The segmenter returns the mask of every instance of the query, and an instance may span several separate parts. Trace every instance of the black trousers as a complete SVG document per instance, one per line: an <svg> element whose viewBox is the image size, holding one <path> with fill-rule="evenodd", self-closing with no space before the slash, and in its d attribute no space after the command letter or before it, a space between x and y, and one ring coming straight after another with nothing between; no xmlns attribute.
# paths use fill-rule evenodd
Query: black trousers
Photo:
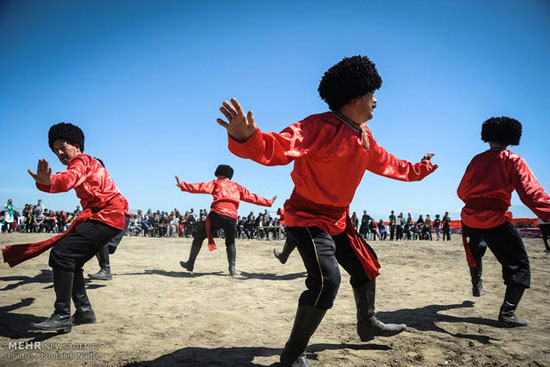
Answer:
<svg viewBox="0 0 550 367"><path fill-rule="evenodd" d="M444 226L443 231L443 241L447 240L449 241L451 240L450 229L451 228L445 228Z"/></svg>
<svg viewBox="0 0 550 367"><path fill-rule="evenodd" d="M216 213L212 211L209 215L210 219L210 229L212 234L215 234L220 228L224 230L225 242L226 247L235 247L235 237L237 221L236 218L234 218ZM206 226L206 222L201 222L198 226L198 228L193 237L193 245L202 245L202 243L207 237Z"/></svg>
<svg viewBox="0 0 550 367"><path fill-rule="evenodd" d="M393 240L394 238L396 227L395 225L390 225L390 240Z"/></svg>
<svg viewBox="0 0 550 367"><path fill-rule="evenodd" d="M71 272L77 271L105 245L114 237L123 231L96 220L88 220L68 234L56 243L50 252L49 265L54 268L59 268Z"/></svg>
<svg viewBox="0 0 550 367"><path fill-rule="evenodd" d="M126 215L125 218L125 227L123 231L122 231L110 240L106 245L107 247L108 245L108 250L109 254L114 254L124 235L127 235L129 228L130 218L131 217Z"/></svg>
<svg viewBox="0 0 550 367"><path fill-rule="evenodd" d="M365 270L350 245L346 233L332 236L318 227L287 227L288 233L294 239L307 271L306 285L307 290L302 293L299 300L299 305L310 305L320 309L328 309L332 307L341 282L341 276L338 263L351 275L350 283L354 287L364 285L368 280ZM376 256L374 252L369 245L369 250Z"/></svg>
<svg viewBox="0 0 550 367"><path fill-rule="evenodd" d="M401 225L396 225L396 240L402 240L403 238L403 226Z"/></svg>
<svg viewBox="0 0 550 367"><path fill-rule="evenodd" d="M502 276L506 285L516 284L528 288L530 287L530 266L528 256L525 247L521 238L514 227L511 223L506 223L500 226L488 229L479 229L468 227L462 223L463 230L468 242L468 244L474 258L482 258L488 246L502 266Z"/></svg>

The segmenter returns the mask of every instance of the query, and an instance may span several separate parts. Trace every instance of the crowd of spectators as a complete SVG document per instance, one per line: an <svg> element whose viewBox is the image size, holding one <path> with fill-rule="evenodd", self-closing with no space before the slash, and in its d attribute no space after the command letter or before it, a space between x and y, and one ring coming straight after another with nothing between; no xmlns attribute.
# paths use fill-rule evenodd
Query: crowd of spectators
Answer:
<svg viewBox="0 0 550 367"><path fill-rule="evenodd" d="M393 210L392 210L387 222L382 219L377 221L364 211L360 222L355 211L351 217L353 225L355 226L361 236L366 240L394 240L398 241L405 240L433 240L433 232L438 242L441 239L451 241L451 219L447 211L441 219L439 213L432 219L428 213L424 219L422 213L415 221L410 212L405 219L402 212L396 216Z"/></svg>
<svg viewBox="0 0 550 367"><path fill-rule="evenodd" d="M365 209L360 221L355 211L351 218L353 224L361 236L367 241L388 240L434 240L451 240L451 220L447 212L441 217L437 213L433 219L428 213L424 218L421 214L415 221L409 212L406 218L401 212L397 217L392 209L387 221L381 219L377 220L368 215ZM16 231L26 233L59 233L66 230L81 211L78 205L74 211L53 210L45 208L40 200L35 204L26 204L21 214L14 207L11 198L0 213L0 226L3 233ZM139 210L131 217L129 225L128 235L135 236L166 237L192 237L201 222L205 221L208 214L207 209L201 209L198 213L191 209L182 214L177 208L169 212L149 209L145 212ZM274 239L281 240L286 238L285 226L280 224L279 217L273 217L267 210L256 215L252 211L246 216L238 217L237 222L236 237L242 239L254 239L265 240ZM218 237L223 237L223 230L219 230Z"/></svg>
<svg viewBox="0 0 550 367"><path fill-rule="evenodd" d="M0 212L0 226L3 233L9 232L36 233L60 233L65 231L71 224L75 218L79 215L81 211L79 205L73 212L66 212L62 210L55 211L44 207L41 200L38 200L37 204L25 204L24 208L21 213L13 208L13 203L10 198L4 207L4 211Z"/></svg>

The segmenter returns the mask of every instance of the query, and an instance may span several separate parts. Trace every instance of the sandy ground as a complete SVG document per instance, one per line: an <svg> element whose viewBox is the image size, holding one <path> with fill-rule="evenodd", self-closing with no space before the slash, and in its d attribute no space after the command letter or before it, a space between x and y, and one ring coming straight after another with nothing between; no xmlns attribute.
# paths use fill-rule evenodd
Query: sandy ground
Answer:
<svg viewBox="0 0 550 367"><path fill-rule="evenodd" d="M12 269L5 264L0 265L0 365L19 366L277 366L279 354L290 332L299 294L304 288L305 272L298 254L294 252L286 265L282 265L272 256L272 247L282 247L282 242L237 240L237 268L240 275L235 279L228 276L226 256L222 242L219 251L208 252L205 245L196 264L194 273L188 273L180 267L179 260L187 258L191 239L126 237L111 260L115 279L107 282L89 281L87 288L99 323L76 326L69 334L37 333L27 331L29 323L43 320L53 312L54 295L47 253ZM377 338L367 343L361 343L355 332L355 306L348 275L344 273L340 290L333 309L329 311L308 347L308 357L312 366L550 366L550 300L548 296L550 260L540 239L525 239L532 266L532 287L526 293L518 310L519 315L532 321L528 328L500 329L495 321L504 294L499 265L489 250L485 258L485 294L480 298L472 297L468 271L459 237L450 242L372 242L382 264L382 273L378 280L377 303L378 317L385 322L406 322L410 328L393 338ZM0 245L29 242L45 238L46 234L10 234L0 236ZM93 259L86 264L85 274L98 271L97 262ZM37 342L32 350L14 342Z"/></svg>

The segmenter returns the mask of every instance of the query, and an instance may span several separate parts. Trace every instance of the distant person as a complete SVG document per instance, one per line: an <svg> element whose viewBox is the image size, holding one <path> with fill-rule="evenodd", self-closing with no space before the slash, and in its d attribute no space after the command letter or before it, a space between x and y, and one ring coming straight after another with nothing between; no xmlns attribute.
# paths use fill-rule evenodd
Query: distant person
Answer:
<svg viewBox="0 0 550 367"><path fill-rule="evenodd" d="M353 226L357 231L359 228L359 220L356 212L353 212L352 216L351 217L351 221Z"/></svg>
<svg viewBox="0 0 550 367"><path fill-rule="evenodd" d="M428 240L432 241L431 224L432 223L431 218L429 214L427 214L424 223L422 230L422 236L424 240Z"/></svg>
<svg viewBox="0 0 550 367"><path fill-rule="evenodd" d="M230 274L233 278L237 275L235 265L236 258L235 235L238 213L238 208L241 200L253 204L271 207L276 195L271 199L267 199L250 192L244 187L231 180L234 172L230 166L226 165L219 165L214 173L216 179L208 182L198 183L192 183L180 182L179 178L176 176L177 187L184 191L192 193L212 194L213 200L210 211L205 222L200 223L197 230L193 236L193 240L188 260L186 261L180 261L180 265L185 269L189 271L193 271L195 262L203 243L204 239L208 238L208 246L210 250L216 249L215 243L212 234L221 228L225 231L225 242Z"/></svg>
<svg viewBox="0 0 550 367"><path fill-rule="evenodd" d="M382 219L380 219L377 226L378 231L379 235L381 241L385 241L387 237L387 231L386 226L384 223Z"/></svg>
<svg viewBox="0 0 550 367"><path fill-rule="evenodd" d="M42 211L42 210L39 209L33 217L33 232L41 233L45 228L45 217Z"/></svg>
<svg viewBox="0 0 550 367"><path fill-rule="evenodd" d="M367 239L370 231L369 224L369 222L373 219L368 215L366 210L364 210L361 220L361 222L359 232L362 237L362 238Z"/></svg>
<svg viewBox="0 0 550 367"><path fill-rule="evenodd" d="M522 240L512 223L512 214L509 210L511 194L515 190L523 203L532 210L534 214L546 222L550 221L550 196L543 189L523 158L506 148L510 145L519 145L523 127L519 121L508 117L493 117L483 123L481 131L481 139L489 144L490 149L475 156L469 164L457 190L458 196L465 204L461 214L464 244L471 275L474 297L482 294L482 258L488 246L502 266L502 274L506 288L504 300L499 312L498 321L506 327L528 326L528 321L515 315L515 311L521 299L525 289L530 287L530 266L528 256Z"/></svg>
<svg viewBox="0 0 550 367"><path fill-rule="evenodd" d="M40 198L37 203L34 207L34 213L36 214L39 210L42 211L43 214L44 210L44 206L42 205L42 201Z"/></svg>
<svg viewBox="0 0 550 367"><path fill-rule="evenodd" d="M390 241L393 241L394 239L396 228L396 217L394 213L394 210L392 210L390 215L389 218L390 236Z"/></svg>
<svg viewBox="0 0 550 367"><path fill-rule="evenodd" d="M52 233L57 232L56 227L57 229L57 219L55 213L50 209L45 212L44 226L47 233Z"/></svg>
<svg viewBox="0 0 550 367"><path fill-rule="evenodd" d="M15 210L13 204L12 199L8 199L7 203L5 204L4 211L4 224L2 228L2 232L6 232L10 233L14 230L17 223L15 219Z"/></svg>
<svg viewBox="0 0 550 367"><path fill-rule="evenodd" d="M440 227L441 223L440 216L439 214L436 214L433 222L433 226L436 234L436 240L439 241L441 237L440 234Z"/></svg>
<svg viewBox="0 0 550 367"><path fill-rule="evenodd" d="M411 240L411 236L414 225L414 220L410 212L408 214L404 227L404 233L406 237L407 240Z"/></svg>
<svg viewBox="0 0 550 367"><path fill-rule="evenodd" d="M377 240L377 235L380 239L380 237L377 226L377 222L373 219L372 218L369 222L369 231L372 236L372 240L375 241Z"/></svg>
<svg viewBox="0 0 550 367"><path fill-rule="evenodd" d="M443 227L443 241L448 240L446 241L450 241L451 239L451 229L450 225L451 223L451 219L448 212L445 212L445 213L442 219Z"/></svg>
<svg viewBox="0 0 550 367"><path fill-rule="evenodd" d="M396 240L398 241L403 240L403 236L404 226L405 222L403 213L402 212L397 216L395 224L396 228Z"/></svg>

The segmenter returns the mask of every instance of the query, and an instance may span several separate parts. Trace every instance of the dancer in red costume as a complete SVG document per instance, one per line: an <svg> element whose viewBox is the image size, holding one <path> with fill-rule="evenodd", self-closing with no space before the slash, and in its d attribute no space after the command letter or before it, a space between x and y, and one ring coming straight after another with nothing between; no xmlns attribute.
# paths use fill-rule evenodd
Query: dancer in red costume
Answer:
<svg viewBox="0 0 550 367"><path fill-rule="evenodd" d="M238 213L238 208L241 200L250 203L270 207L275 200L277 196L275 196L270 200L249 192L246 188L232 181L234 171L229 165L219 165L214 173L217 179L204 183L189 183L181 182L176 175L177 187L186 192L195 193L211 194L213 197L213 201L211 205L211 210L207 217L206 222L201 223L193 236L193 240L188 260L180 262L180 265L188 271L193 271L196 258L202 246L204 239L208 237L208 246L211 251L217 249L212 234L221 228L224 230L226 249L229 266L229 272L232 277L236 277L236 271L235 264L236 258L235 235Z"/></svg>
<svg viewBox="0 0 550 367"><path fill-rule="evenodd" d="M400 159L389 153L376 142L365 122L371 119L377 102L373 92L381 87L381 79L373 63L367 57L355 56L343 60L329 69L323 76L318 89L321 98L328 104L331 111L310 116L286 128L280 133L263 133L256 125L251 111L246 115L236 98L224 103L220 110L229 122L219 118L217 122L228 130L229 149L239 157L248 158L265 165L284 165L294 162L294 169L291 176L296 188L284 206L287 229L295 240L308 274L306 281L307 290L301 294L292 332L281 355L281 366L309 366L305 354L306 345L328 309L332 306L341 281L338 263L350 274L357 307L357 330L361 340L366 341L376 336L392 336L404 330L407 325L385 324L377 319L374 312L375 294L375 278L380 267L373 250L362 239L352 226L349 215L349 206L365 171L404 181L419 181L437 168L430 161L433 153L426 154L419 163L414 164Z"/></svg>
<svg viewBox="0 0 550 367"><path fill-rule="evenodd" d="M475 156L469 164L457 190L459 198L465 202L461 215L464 245L470 270L474 296L480 296L482 292L482 258L488 246L502 266L502 272L506 289L505 298L500 310L498 319L504 327L527 326L529 321L516 316L514 312L520 301L525 289L530 287L530 268L528 256L521 238L512 224L512 213L508 211L512 192L516 190L522 202L540 218L546 221L550 221L550 198L540 185L523 158L507 149L508 145L519 145L523 127L520 122L508 117L489 118L482 124L481 139L489 144L490 149Z"/></svg>
<svg viewBox="0 0 550 367"><path fill-rule="evenodd" d="M48 240L33 244L8 246L3 249L4 261L13 266L34 257L51 248L49 263L53 270L53 280L56 297L53 314L43 322L32 324L33 329L63 332L70 332L72 325L95 322L96 318L86 293L82 267L100 249L124 229L125 216L129 214L127 201L119 191L111 177L99 161L84 153L84 135L80 127L67 123L59 123L51 127L48 134L49 146L63 164L67 166L66 170L53 175L48 163L45 159L39 160L37 172L29 171L39 190L50 193L64 192L74 189L81 202L83 210L67 231ZM71 296L77 310L71 319L70 312Z"/></svg>

